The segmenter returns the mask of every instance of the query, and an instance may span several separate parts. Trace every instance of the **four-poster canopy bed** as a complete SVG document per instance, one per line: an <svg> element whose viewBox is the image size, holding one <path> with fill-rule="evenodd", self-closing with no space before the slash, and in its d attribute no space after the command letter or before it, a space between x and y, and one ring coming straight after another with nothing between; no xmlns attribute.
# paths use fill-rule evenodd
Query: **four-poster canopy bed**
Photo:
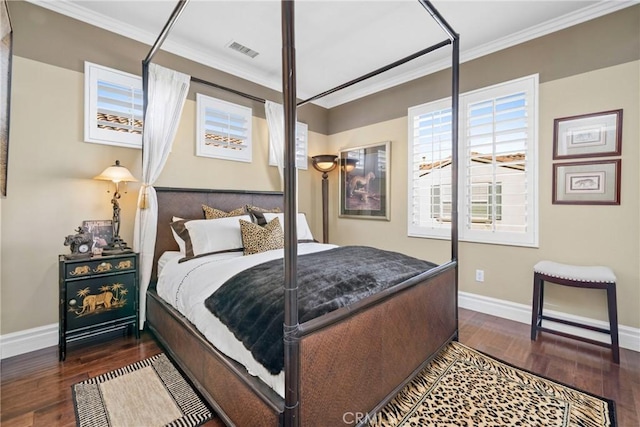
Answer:
<svg viewBox="0 0 640 427"><path fill-rule="evenodd" d="M274 381L284 383L279 389L253 374L255 369L240 363L219 349L225 345L209 342L209 337L184 314L177 310L175 302L165 300L152 285L145 295L147 325L172 358L190 379L226 424L244 426L272 425L276 426L353 425L354 418L346 414L371 414L381 408L451 340L457 339L457 136L459 37L429 1L418 0L448 36L446 40L357 79L301 102L297 102L294 26L294 2L282 1L283 91L285 142L284 193L277 192L152 188L153 179L146 179L139 199L157 211L152 248L139 247L143 261L149 268L150 284L158 282L158 264L164 254L178 250L178 243L169 224L181 218L202 218L202 204L229 211L247 205L281 209L284 233L283 293L284 321L282 333L283 369ZM296 212L295 129L297 107L383 72L446 45L452 45L453 173L451 261L429 269L373 294L314 318L300 322L298 294L305 289L298 287L300 218ZM143 63L145 134L148 117L149 64L187 3L181 0ZM139 211L136 220L136 232L146 229L138 223L145 214ZM259 99L231 89L238 95ZM363 424L369 419L365 416L359 416ZM196 276L197 266L188 272ZM143 151L143 162L149 161Z"/></svg>

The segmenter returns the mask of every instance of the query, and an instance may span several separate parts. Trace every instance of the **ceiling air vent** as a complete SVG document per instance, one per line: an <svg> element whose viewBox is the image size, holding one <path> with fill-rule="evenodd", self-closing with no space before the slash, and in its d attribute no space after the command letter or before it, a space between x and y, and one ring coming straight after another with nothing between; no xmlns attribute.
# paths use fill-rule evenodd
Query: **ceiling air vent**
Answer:
<svg viewBox="0 0 640 427"><path fill-rule="evenodd" d="M241 53L250 57L250 58L254 58L259 55L259 53L241 44L234 41L233 41L227 46L231 49Z"/></svg>

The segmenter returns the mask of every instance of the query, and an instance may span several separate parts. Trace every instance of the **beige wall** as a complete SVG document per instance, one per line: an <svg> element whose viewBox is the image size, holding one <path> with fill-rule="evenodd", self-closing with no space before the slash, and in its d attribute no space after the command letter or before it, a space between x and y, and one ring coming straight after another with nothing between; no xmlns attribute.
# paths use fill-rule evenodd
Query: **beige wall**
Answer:
<svg viewBox="0 0 640 427"><path fill-rule="evenodd" d="M529 305L533 264L543 258L569 262L600 263L613 267L619 278L620 323L640 328L640 182L639 169L640 103L638 28L640 5L582 25L462 65L464 90L535 72L530 68L544 65L540 93L540 247L536 249L465 243L460 245L460 290ZM90 179L117 159L140 177L141 151L83 142L83 60L87 60L135 73L147 47L25 2L9 2L14 27L16 57L13 66L11 132L9 156L8 197L0 203L0 335L56 323L58 318L57 255L69 251L61 242L84 220L111 218L108 184ZM450 257L449 242L407 237L406 108L413 96L442 97L449 93L446 71L327 111L311 105L300 112L301 120L310 123L309 155L335 153L341 148L391 140L391 222L338 218L336 170L330 175L330 241L341 244L360 243L401 251L442 263ZM620 206L560 206L551 204L551 142L553 118L623 107L624 111L622 202ZM157 182L158 186L268 190L279 190L277 169L267 166L267 133L262 111L254 113L254 135L256 143L251 164L196 157L193 136L195 121L192 89L167 166ZM580 298L568 289L548 290L548 301L556 310L604 320L604 295L599 290ZM300 210L307 212L315 237L321 238L320 174L311 167L299 175ZM138 185L132 183L122 200L123 236L130 244ZM160 62L198 76L210 75L211 69L165 53ZM255 85L223 73L212 72L225 83L254 94ZM485 269L485 283L477 284L473 278L475 269ZM277 99L272 90L262 89L261 96ZM49 49L53 45L67 46L63 51ZM568 53L582 52L578 62ZM214 97L218 94L199 88ZM593 40L606 40L603 46Z"/></svg>
<svg viewBox="0 0 640 427"><path fill-rule="evenodd" d="M108 183L91 179L117 159L137 177L141 176L141 150L83 142L84 74L20 57L14 57L13 84L8 186L8 197L2 201L1 230L1 335L58 322L58 274L57 255L70 251L63 244L65 236L72 233L85 219L110 219L112 215ZM264 119L254 117L253 163L226 161L195 156L195 101L187 100L174 146L164 170L156 184L160 186L204 188L268 190L280 190L279 177L276 167L267 166L267 127ZM312 175L319 175L309 164L309 171L299 171L300 211L319 212L319 187L312 182ZM122 236L129 244L133 243L133 228L135 208L139 184L131 182L122 198ZM314 154L314 147L325 144L326 136L310 131L309 138L310 152ZM310 214L310 222L315 235L321 237L321 223Z"/></svg>
<svg viewBox="0 0 640 427"><path fill-rule="evenodd" d="M69 251L63 245L64 237L69 234L85 220L110 218L112 214L107 184L90 179L118 159L139 177L140 151L87 143L83 143L83 74L40 63L14 56L12 81L11 128L7 197L2 204L2 334L57 322L58 310L57 281L57 254ZM122 199L123 213L123 237L131 242L132 216L136 186L132 185Z"/></svg>
<svg viewBox="0 0 640 427"><path fill-rule="evenodd" d="M640 156L638 118L640 114L640 60L541 84L539 90L539 200L540 204L539 249L461 242L460 247L460 290L471 293L527 305L531 303L533 266L537 261L545 259L578 264L600 264L610 266L618 277L619 322L635 328L640 327L640 278L638 267L640 256L640 200L638 191ZM624 109L623 139L622 190L620 206L579 206L553 205L551 201L552 175L552 139L554 118L614 109ZM438 262L450 259L450 245L448 241L407 237L407 121L405 117L331 135L329 139L332 150L391 140L391 222L338 218L337 172L332 172L330 236L335 244L369 244L404 252ZM606 320L606 303L604 291L577 292L569 288L548 286L545 304L551 309L595 319ZM475 282L475 269L485 270L485 283Z"/></svg>

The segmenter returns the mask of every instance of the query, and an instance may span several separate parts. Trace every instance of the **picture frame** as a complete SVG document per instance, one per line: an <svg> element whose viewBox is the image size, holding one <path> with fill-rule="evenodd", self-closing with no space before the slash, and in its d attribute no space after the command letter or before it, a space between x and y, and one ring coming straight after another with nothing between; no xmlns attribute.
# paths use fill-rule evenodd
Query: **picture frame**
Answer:
<svg viewBox="0 0 640 427"><path fill-rule="evenodd" d="M93 242L92 249L94 253L96 253L95 249L101 249L106 247L113 241L113 224L112 220L86 220L82 222L82 226L86 231L92 235Z"/></svg>
<svg viewBox="0 0 640 427"><path fill-rule="evenodd" d="M391 162L390 151L391 141L386 141L357 147L341 149L339 153L338 165L339 169L339 217L380 220L390 221L390 170Z"/></svg>
<svg viewBox="0 0 640 427"><path fill-rule="evenodd" d="M553 165L553 204L592 205L620 205L621 169L621 159L581 162L557 163Z"/></svg>
<svg viewBox="0 0 640 427"><path fill-rule="evenodd" d="M7 194L8 162L9 138L10 113L11 105L11 79L13 52L13 32L7 3L3 1L0 5L0 90L1 97L0 100L0 197L6 198Z"/></svg>
<svg viewBox="0 0 640 427"><path fill-rule="evenodd" d="M614 110L554 119L553 160L593 157L621 156L622 130L622 109Z"/></svg>

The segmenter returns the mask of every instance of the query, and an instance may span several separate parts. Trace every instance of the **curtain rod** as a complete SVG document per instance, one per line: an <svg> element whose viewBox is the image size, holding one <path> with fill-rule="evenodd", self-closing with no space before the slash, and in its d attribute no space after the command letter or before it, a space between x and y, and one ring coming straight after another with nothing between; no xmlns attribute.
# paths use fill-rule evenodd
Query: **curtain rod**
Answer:
<svg viewBox="0 0 640 427"><path fill-rule="evenodd" d="M144 64L148 64L153 58L164 42L170 31L172 27L175 23L183 11L187 4L189 0L179 0L171 15L169 20L166 23L147 56L143 61Z"/></svg>
<svg viewBox="0 0 640 427"><path fill-rule="evenodd" d="M419 0L419 1L445 33L449 36L450 40L453 41L459 38L459 36L454 30L451 26L444 18L433 5L430 1L426 0Z"/></svg>
<svg viewBox="0 0 640 427"><path fill-rule="evenodd" d="M375 76L392 69L396 67L447 45L451 44L451 40L445 40L415 53L364 75L314 96L298 103L297 105L301 106L318 99L361 82Z"/></svg>
<svg viewBox="0 0 640 427"><path fill-rule="evenodd" d="M201 84L209 86L229 92L233 93L240 96L250 99L257 102L265 103L266 101L265 99L245 93L237 90L220 85L192 76L191 79L192 82Z"/></svg>
<svg viewBox="0 0 640 427"><path fill-rule="evenodd" d="M394 68L428 53L450 44L455 40L458 40L458 36L452 28L433 6L429 0L418 0L447 35L451 38L408 56L357 78L307 99L299 102L297 105L299 107L316 100L356 84ZM143 64L148 64L160 48L170 31L172 27L179 17L186 6L189 0L179 0L170 17L147 56L143 61ZM238 95L257 102L266 103L265 99L236 90L201 79L195 77L191 77L192 82L203 84Z"/></svg>

